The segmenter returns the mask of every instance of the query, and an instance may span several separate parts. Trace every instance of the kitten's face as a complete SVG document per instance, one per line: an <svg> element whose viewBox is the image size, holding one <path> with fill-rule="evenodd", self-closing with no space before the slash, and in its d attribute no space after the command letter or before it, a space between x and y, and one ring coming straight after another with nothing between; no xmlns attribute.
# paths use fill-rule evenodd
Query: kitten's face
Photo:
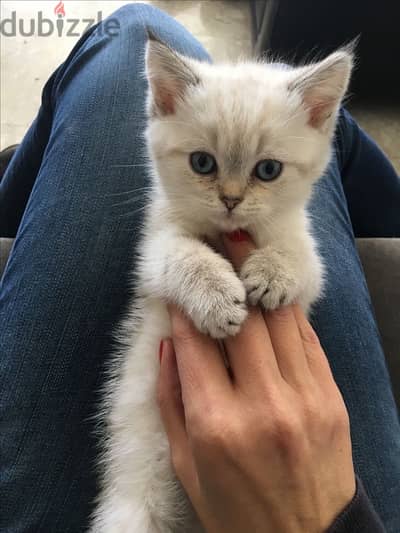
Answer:
<svg viewBox="0 0 400 533"><path fill-rule="evenodd" d="M263 64L213 65L195 62L178 56L159 43L150 40L147 61L152 90L149 105L150 117L147 137L151 155L163 188L168 196L171 207L179 217L189 217L199 223L206 221L219 230L228 231L264 221L268 221L296 206L304 206L309 196L312 183L321 175L329 160L331 139L337 107L346 87L350 69L350 57L343 52L341 70L335 65L331 85L338 95L333 102L332 90L321 94L321 84L318 80L318 95L310 94L316 103L313 108L303 93L307 80L303 69L291 70ZM170 62L168 70L164 71L167 58ZM322 99L328 93L327 103ZM322 79L326 83L326 71Z"/></svg>

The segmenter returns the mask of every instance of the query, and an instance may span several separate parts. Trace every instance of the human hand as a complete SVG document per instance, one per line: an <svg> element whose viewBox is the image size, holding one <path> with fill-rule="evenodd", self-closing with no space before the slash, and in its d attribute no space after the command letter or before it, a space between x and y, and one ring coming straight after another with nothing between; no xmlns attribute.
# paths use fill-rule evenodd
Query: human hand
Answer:
<svg viewBox="0 0 400 533"><path fill-rule="evenodd" d="M328 362L316 335L299 307L295 305L264 313L255 307L250 309L249 316L238 335L223 340L230 371L226 369L218 343L197 331L193 324L178 310L171 305L172 338L163 341L158 397L161 413L170 444L173 467L208 533L269 533L319 533L324 531L352 498L356 487L352 457L348 415L341 395L333 379ZM255 246L249 241L232 242L224 237L225 249L237 269Z"/></svg>

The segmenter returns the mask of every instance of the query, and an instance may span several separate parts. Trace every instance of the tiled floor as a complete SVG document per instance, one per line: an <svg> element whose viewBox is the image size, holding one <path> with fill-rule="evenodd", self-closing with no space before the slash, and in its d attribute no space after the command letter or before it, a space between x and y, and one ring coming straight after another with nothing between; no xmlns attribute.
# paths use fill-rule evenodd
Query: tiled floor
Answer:
<svg viewBox="0 0 400 533"><path fill-rule="evenodd" d="M56 33L47 37L24 37L20 35L13 37L0 36L1 41L0 100L1 127L0 148L20 141L36 113L40 102L41 89L51 73L66 56L76 42L77 37L59 37ZM249 56L251 52L251 22L248 2L244 0L155 0L148 2L163 9L180 21L201 41L216 60ZM382 146L400 172L400 110L387 109L356 109L356 116L361 123ZM39 11L43 11L43 17L55 20L54 10L59 0L16 1L0 0L0 15L2 20L11 16L12 11L16 11L16 19L33 19L37 20ZM78 1L66 0L64 4L66 16L73 18L93 18L101 10L103 18L119 7L129 2L116 0L108 1Z"/></svg>

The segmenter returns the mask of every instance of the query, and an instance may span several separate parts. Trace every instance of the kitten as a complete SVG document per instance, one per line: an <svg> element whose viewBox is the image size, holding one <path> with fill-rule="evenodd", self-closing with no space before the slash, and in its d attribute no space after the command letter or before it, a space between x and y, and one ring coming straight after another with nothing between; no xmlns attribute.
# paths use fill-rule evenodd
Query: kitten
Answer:
<svg viewBox="0 0 400 533"><path fill-rule="evenodd" d="M138 271L137 293L121 331L124 347L115 363L119 368L109 383L105 412L108 436L102 463L104 470L102 490L92 524L94 533L168 533L201 531L191 507L172 470L167 442L156 401L156 383L159 370L158 352L160 339L170 335L170 323L164 302L173 301L188 314L198 329L216 338L237 334L247 314L245 301L271 309L298 300L307 312L321 292L323 268L311 235L305 207L314 183L324 171L330 159L332 138L339 106L348 84L352 63L352 53L345 49L337 51L319 63L292 69L274 64L251 62L217 65L199 62L180 55L150 35L146 51L146 72L149 82L147 144L152 166L152 193L145 220ZM257 246L237 275L228 261L205 242L217 243L220 232L229 232L240 228L248 230Z"/></svg>

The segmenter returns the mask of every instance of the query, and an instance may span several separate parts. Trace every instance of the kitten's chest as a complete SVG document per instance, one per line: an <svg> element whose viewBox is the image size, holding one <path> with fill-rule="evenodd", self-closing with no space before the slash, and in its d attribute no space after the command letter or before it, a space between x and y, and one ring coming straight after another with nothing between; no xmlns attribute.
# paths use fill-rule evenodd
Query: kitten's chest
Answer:
<svg viewBox="0 0 400 533"><path fill-rule="evenodd" d="M202 238L211 248L222 255L225 255L224 249L222 241L220 234L214 233L216 234L208 235Z"/></svg>

